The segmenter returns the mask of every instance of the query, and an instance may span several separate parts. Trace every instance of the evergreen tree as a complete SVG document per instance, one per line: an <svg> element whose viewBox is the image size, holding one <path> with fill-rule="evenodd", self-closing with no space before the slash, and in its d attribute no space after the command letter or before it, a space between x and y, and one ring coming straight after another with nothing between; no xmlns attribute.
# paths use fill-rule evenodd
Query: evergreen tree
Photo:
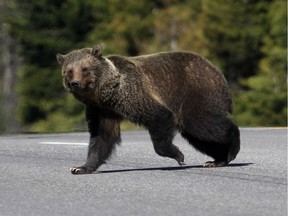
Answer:
<svg viewBox="0 0 288 216"><path fill-rule="evenodd" d="M151 14L153 10L157 7L157 1L140 0L136 1L126 0L107 0L104 7L105 9L105 15L103 14L102 22L97 25L94 30L90 35L89 39L90 43L100 42L105 48L104 52L110 53L114 53L133 56L143 53L148 44L149 39L153 36L152 31L152 24Z"/></svg>
<svg viewBox="0 0 288 216"><path fill-rule="evenodd" d="M19 118L29 131L52 131L69 130L77 128L84 122L83 107L64 91L60 69L55 59L56 53L66 53L75 49L100 43L104 46L104 54L110 54L137 55L170 50L190 50L205 56L214 64L222 70L237 95L235 99L236 120L242 125L252 126L265 125L285 125L287 116L287 104L286 100L287 90L286 37L287 33L286 20L286 1L282 0L241 0L237 1L225 0L159 0L155 1L143 0L136 1L124 0L107 0L103 1L87 0L83 1L75 0L32 0L26 1L14 0L8 2L9 10L14 11L10 17L5 17L5 27L21 46L20 53L23 65L18 71L18 90ZM2 12L0 19L4 17Z"/></svg>
<svg viewBox="0 0 288 216"><path fill-rule="evenodd" d="M154 37L149 44L147 52L151 52L183 50L191 50L200 54L201 54L203 49L201 39L199 24L199 16L201 13L201 0L196 0L194 1L167 1L162 7L155 10L152 15L153 19L152 26L153 24L153 33Z"/></svg>
<svg viewBox="0 0 288 216"><path fill-rule="evenodd" d="M269 32L263 39L264 46L263 44L262 50L265 57L261 59L259 66L259 73L256 75L242 82L249 89L248 91L240 92L238 97L237 120L241 125L258 126L287 126L287 74L286 76L287 68L287 22L286 24L287 16L287 2L285 1L277 0L272 3L269 9L268 19L269 21Z"/></svg>
<svg viewBox="0 0 288 216"><path fill-rule="evenodd" d="M61 52L67 52L73 49L82 47L85 43L87 35L94 27L96 21L94 15L93 4L89 1L67 0L63 1L53 0L33 0L29 1L17 1L15 6L20 16L10 17L10 32L21 44L21 48L20 52L23 59L23 66L19 71L18 93L19 97L19 117L24 125L32 125L31 130L45 130L50 128L59 129L56 124L49 126L47 123L47 128L37 128L37 122L54 118L61 118L61 120L68 119L65 114L79 113L80 106L74 103L69 108L65 107L65 101L69 100L63 88L60 70L55 58L56 53Z"/></svg>
<svg viewBox="0 0 288 216"><path fill-rule="evenodd" d="M265 24L268 23L267 11L270 4L269 0L265 1L257 0L253 1L247 0L239 0L235 1L227 0L203 0L201 24L201 28L203 32L204 41L206 49L206 56L222 70L229 82L236 84L238 83L239 79L248 77L257 74L258 64L263 55L260 49L263 43L261 38L266 34L268 26Z"/></svg>

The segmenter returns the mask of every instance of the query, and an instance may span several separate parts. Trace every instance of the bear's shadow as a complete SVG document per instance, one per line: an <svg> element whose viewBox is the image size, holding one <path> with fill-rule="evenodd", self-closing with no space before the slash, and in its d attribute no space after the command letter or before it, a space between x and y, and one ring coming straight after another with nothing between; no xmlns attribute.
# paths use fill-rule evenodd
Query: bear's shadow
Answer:
<svg viewBox="0 0 288 216"><path fill-rule="evenodd" d="M114 173L128 172L147 171L170 171L185 170L198 168L202 168L206 170L216 169L218 168L204 168L203 165L195 165L193 166L184 166L166 167L161 167L143 168L125 169L113 170L109 170L97 171L93 174L97 174ZM252 165L254 163L232 163L225 166L226 167L240 167Z"/></svg>

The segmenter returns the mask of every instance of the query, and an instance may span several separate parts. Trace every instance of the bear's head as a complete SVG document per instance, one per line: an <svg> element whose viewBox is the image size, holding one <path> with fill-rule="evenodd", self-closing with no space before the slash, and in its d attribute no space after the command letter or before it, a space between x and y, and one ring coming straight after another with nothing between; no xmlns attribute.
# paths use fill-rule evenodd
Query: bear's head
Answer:
<svg viewBox="0 0 288 216"><path fill-rule="evenodd" d="M102 48L99 44L93 48L86 48L78 50L75 50L65 55L57 54L57 59L58 63L62 66L62 73L64 86L68 92L72 93L79 96L91 93L95 91L95 89L99 84L104 75L109 77L109 75L115 68L113 64L109 60L102 56Z"/></svg>

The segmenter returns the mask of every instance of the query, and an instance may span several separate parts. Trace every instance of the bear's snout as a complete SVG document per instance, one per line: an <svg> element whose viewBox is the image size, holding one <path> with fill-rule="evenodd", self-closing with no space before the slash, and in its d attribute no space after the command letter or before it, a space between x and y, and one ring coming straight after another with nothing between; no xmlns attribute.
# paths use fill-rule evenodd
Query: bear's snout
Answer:
<svg viewBox="0 0 288 216"><path fill-rule="evenodd" d="M80 86L80 82L78 81L72 81L70 84L72 91L76 91Z"/></svg>

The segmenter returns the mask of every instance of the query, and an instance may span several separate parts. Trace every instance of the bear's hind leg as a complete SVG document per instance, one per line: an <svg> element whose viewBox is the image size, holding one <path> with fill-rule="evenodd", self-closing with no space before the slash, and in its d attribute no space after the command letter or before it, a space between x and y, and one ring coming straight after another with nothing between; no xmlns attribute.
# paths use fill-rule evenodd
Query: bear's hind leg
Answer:
<svg viewBox="0 0 288 216"><path fill-rule="evenodd" d="M213 158L215 160L213 161L209 161L204 164L203 167L219 167L227 165L229 162L227 158L228 152L229 152L229 148L227 144L220 143L209 141L199 140L189 133L185 132L187 131L182 131L181 134L185 139L199 151Z"/></svg>
<svg viewBox="0 0 288 216"><path fill-rule="evenodd" d="M155 152L159 155L165 157L169 157L175 159L178 163L180 166L185 165L184 160L184 156L177 146L173 145L172 141L175 135L175 130L174 119L172 113L169 111L164 110L161 113L155 120L149 122L149 124L145 126L147 127L152 140Z"/></svg>
<svg viewBox="0 0 288 216"><path fill-rule="evenodd" d="M197 126L194 124L187 126L181 131L181 135L192 145L199 151L212 157L215 160L206 162L203 166L206 167L218 167L227 165L231 161L235 159L240 149L240 136L238 127L228 118L225 116L209 116L211 117L198 122L204 123L201 128L197 123Z"/></svg>
<svg viewBox="0 0 288 216"><path fill-rule="evenodd" d="M233 122L228 132L230 139L229 151L228 156L228 162L229 162L235 159L240 150L240 132L238 126L236 126Z"/></svg>
<svg viewBox="0 0 288 216"><path fill-rule="evenodd" d="M228 147L228 152L227 159L223 161L217 161L215 158L215 161L209 161L207 162L202 166L207 167L218 167L227 165L229 162L235 159L237 155L240 150L240 133L238 128L233 122L227 133L228 138L229 142Z"/></svg>

